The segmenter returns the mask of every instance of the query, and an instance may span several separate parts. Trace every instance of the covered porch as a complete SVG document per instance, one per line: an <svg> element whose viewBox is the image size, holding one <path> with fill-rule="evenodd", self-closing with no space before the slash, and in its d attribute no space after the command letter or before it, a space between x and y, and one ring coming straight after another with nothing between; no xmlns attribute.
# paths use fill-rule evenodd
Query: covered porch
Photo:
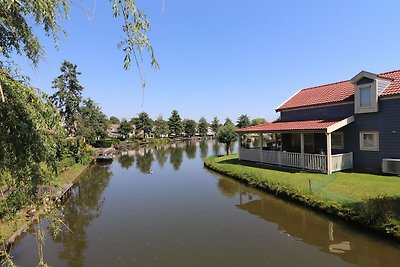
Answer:
<svg viewBox="0 0 400 267"><path fill-rule="evenodd" d="M244 160L290 167L315 171L330 174L337 171L353 168L353 153L344 151L338 148L337 144L343 141L343 134L340 135L339 129L354 121L354 116L341 120L322 120L268 123L241 129L238 130L240 143L239 154L239 159ZM334 140L331 139L334 135Z"/></svg>

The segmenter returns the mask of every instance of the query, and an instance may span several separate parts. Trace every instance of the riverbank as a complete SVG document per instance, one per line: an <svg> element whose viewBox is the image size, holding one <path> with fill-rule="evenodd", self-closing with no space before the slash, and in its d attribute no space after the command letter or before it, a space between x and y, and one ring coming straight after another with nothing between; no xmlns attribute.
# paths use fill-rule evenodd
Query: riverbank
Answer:
<svg viewBox="0 0 400 267"><path fill-rule="evenodd" d="M209 157L205 159L204 164L207 168L232 177L252 186L295 201L366 228L376 231L400 240L400 177L344 172L340 172L329 175L314 173L309 173L293 170L267 166L249 162L240 162L237 155L218 157Z"/></svg>
<svg viewBox="0 0 400 267"><path fill-rule="evenodd" d="M9 245L15 242L16 239L32 224L35 219L40 213L40 209L35 212L34 216L27 217L27 213L30 208L24 208L18 212L13 220L9 221L0 221L0 238L2 243L4 242ZM66 190L75 183L78 179L90 165L93 162L91 161L86 164L75 164L69 167L60 174L56 179L56 185L60 190L57 191L58 194L62 194ZM62 197L58 195L56 197Z"/></svg>

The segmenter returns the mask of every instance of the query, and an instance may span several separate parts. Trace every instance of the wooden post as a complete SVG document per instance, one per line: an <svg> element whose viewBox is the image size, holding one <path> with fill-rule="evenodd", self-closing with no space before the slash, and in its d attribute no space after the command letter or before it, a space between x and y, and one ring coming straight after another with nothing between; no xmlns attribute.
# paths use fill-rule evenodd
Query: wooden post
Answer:
<svg viewBox="0 0 400 267"><path fill-rule="evenodd" d="M327 154L326 152L327 158L327 173L328 175L332 173L332 159L331 142L331 133L327 133L326 135L327 139Z"/></svg>
<svg viewBox="0 0 400 267"><path fill-rule="evenodd" d="M259 141L259 147L260 145L259 150L259 159L260 163L264 162L262 160L262 155L263 139L263 135L261 132L259 135L260 140Z"/></svg>
<svg viewBox="0 0 400 267"><path fill-rule="evenodd" d="M303 168L304 168L305 164L304 166L304 133L302 133L300 134L301 148L300 163L300 167Z"/></svg>

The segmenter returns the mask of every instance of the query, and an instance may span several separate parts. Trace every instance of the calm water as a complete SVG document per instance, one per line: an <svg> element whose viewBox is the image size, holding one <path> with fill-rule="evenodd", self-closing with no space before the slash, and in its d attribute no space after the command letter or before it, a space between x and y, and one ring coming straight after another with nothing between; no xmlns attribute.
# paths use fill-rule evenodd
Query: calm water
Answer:
<svg viewBox="0 0 400 267"><path fill-rule="evenodd" d="M119 157L108 167L95 166L89 169L75 188L72 196L65 205L64 221L71 230L64 229L56 239L46 235L44 251L46 262L52 266L326 266L400 266L400 246L358 231L346 225L243 185L228 178L203 169L202 157L224 150L211 141L186 143L159 149L150 148L133 151ZM36 245L33 228L16 246L11 253L17 266L37 266Z"/></svg>

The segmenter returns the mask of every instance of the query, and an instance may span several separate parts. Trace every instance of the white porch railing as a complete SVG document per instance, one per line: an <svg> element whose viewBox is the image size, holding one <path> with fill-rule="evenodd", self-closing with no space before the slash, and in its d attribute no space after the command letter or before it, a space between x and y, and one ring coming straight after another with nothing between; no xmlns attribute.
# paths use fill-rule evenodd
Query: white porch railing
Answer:
<svg viewBox="0 0 400 267"><path fill-rule="evenodd" d="M338 154L332 155L332 170L334 171L338 171L347 169L351 169L353 166L353 154L351 151L350 153Z"/></svg>
<svg viewBox="0 0 400 267"><path fill-rule="evenodd" d="M240 148L239 153L239 160L245 160L265 163L307 169L327 173L327 155L315 154L303 154L294 152L274 151L262 150L254 148L250 149ZM352 168L353 163L352 162L353 157L352 153L345 153L343 154L332 155L331 159L332 161L333 171L337 171Z"/></svg>

